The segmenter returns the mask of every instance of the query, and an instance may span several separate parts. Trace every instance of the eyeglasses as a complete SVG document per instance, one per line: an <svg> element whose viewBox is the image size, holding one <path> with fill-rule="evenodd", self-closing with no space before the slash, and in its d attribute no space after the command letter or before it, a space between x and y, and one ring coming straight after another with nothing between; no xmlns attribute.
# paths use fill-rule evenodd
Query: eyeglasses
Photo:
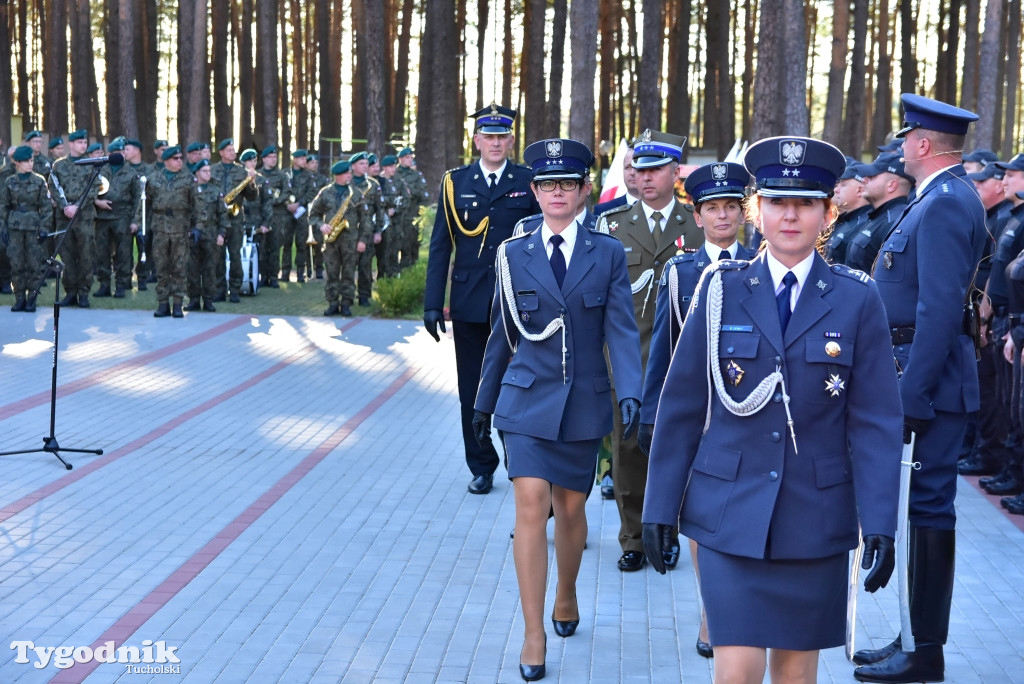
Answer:
<svg viewBox="0 0 1024 684"><path fill-rule="evenodd" d="M557 187L566 192L574 191L578 188L580 184L578 180L574 179L568 179L552 180L541 180L535 182L538 188L544 192L552 192Z"/></svg>

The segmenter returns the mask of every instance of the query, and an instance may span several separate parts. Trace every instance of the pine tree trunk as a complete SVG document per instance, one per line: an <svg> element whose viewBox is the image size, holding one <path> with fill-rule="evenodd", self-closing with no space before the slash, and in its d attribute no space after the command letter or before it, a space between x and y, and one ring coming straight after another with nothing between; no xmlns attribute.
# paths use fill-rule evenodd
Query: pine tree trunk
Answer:
<svg viewBox="0 0 1024 684"><path fill-rule="evenodd" d="M279 144L278 121L278 108L280 91L278 73L277 46L277 0L256 0L256 28L257 34L255 48L257 63L257 92L253 95L257 113L255 138L259 147Z"/></svg>
<svg viewBox="0 0 1024 684"><path fill-rule="evenodd" d="M87 129L92 139L99 140L102 135L98 112L97 92L92 43L90 0L77 0L75 12L71 22L71 37L72 99L75 122L74 127Z"/></svg>
<svg viewBox="0 0 1024 684"><path fill-rule="evenodd" d="M214 137L215 144L222 139L229 138L233 135L233 113L231 103L232 90L228 78L228 44L230 29L230 0L211 0L212 4L211 28L212 48L212 60L211 65L213 85Z"/></svg>
<svg viewBox="0 0 1024 684"><path fill-rule="evenodd" d="M723 159L728 153L734 141L735 121L735 106L732 81L729 66L730 62L729 45L729 20L728 7L722 3L709 3L707 7L706 32L706 53L703 119L704 125L703 148L715 150L717 159Z"/></svg>
<svg viewBox="0 0 1024 684"><path fill-rule="evenodd" d="M854 0L854 40L851 58L851 70L849 90L847 96L847 110L844 125L844 133L840 147L845 153L858 158L863 148L865 126L866 71L865 60L868 12L868 0Z"/></svg>
<svg viewBox="0 0 1024 684"><path fill-rule="evenodd" d="M118 79L120 84L117 108L120 112L121 127L113 129L130 138L139 138L136 89L133 78L136 69L135 60L136 54L134 28L136 24L136 2L132 0L119 0L118 17L120 41L120 52L115 67L118 73ZM115 70L108 65L107 74Z"/></svg>
<svg viewBox="0 0 1024 684"><path fill-rule="evenodd" d="M980 51L977 112L979 119L974 126L974 147L994 149L995 130L999 125L999 112L997 107L996 86L998 75L998 64L1002 59L1000 48L1000 35L1004 23L1003 2L987 2L985 16L985 27L982 34Z"/></svg>
<svg viewBox="0 0 1024 684"><path fill-rule="evenodd" d="M236 30L236 41L238 45L239 61L239 129L238 133L240 144L239 149L257 145L253 139L253 123L254 91L259 67L254 65L253 44L253 7L252 0L242 0Z"/></svg>
<svg viewBox="0 0 1024 684"><path fill-rule="evenodd" d="M915 0L900 0L901 48L900 66L901 74L900 90L904 93L917 93L917 62L914 49L916 30Z"/></svg>
<svg viewBox="0 0 1024 684"><path fill-rule="evenodd" d="M664 40L661 7L661 0L642 0L643 18L643 51L639 66L639 81L637 85L639 114L639 129L649 128L658 130L662 127L660 83L662 48ZM711 3L712 6L720 6L720 3Z"/></svg>
<svg viewBox="0 0 1024 684"><path fill-rule="evenodd" d="M823 140L839 146L843 145L842 132L844 96L846 91L846 76L849 34L850 0L835 0L833 5L832 28L832 45L823 133Z"/></svg>
<svg viewBox="0 0 1024 684"><path fill-rule="evenodd" d="M597 36L599 13L598 0L574 0L570 6L570 46L571 72L569 125L568 134L570 138L577 140L591 148L595 155L598 153L595 143L595 97L594 89L597 61Z"/></svg>
<svg viewBox="0 0 1024 684"><path fill-rule="evenodd" d="M365 0L351 0L352 15L349 24L353 33L352 44L354 48L353 52L349 57L352 61L352 68L348 71L352 78L352 100L349 108L352 118L352 136L354 141L359 140L364 142L367 138L367 123L365 99L366 95L366 66L364 62L368 56L368 47L365 37ZM356 147L362 150L365 143L357 143Z"/></svg>
<svg viewBox="0 0 1024 684"><path fill-rule="evenodd" d="M366 47L363 53L361 62L364 66L364 82L367 86L364 98L367 124L367 150L383 155L387 138L386 131L387 114L385 110L385 93L384 52L387 46L385 39L384 8L383 3L371 1L365 4L364 12L363 43Z"/></svg>
<svg viewBox="0 0 1024 684"><path fill-rule="evenodd" d="M546 123L543 133L544 137L561 137L561 94L563 89L565 50L565 41L568 12L566 0L554 0L553 5L552 37L551 57L549 71L550 75L547 100L545 109Z"/></svg>
<svg viewBox="0 0 1024 684"><path fill-rule="evenodd" d="M1017 138L1014 133L1014 127L1016 122L1017 96L1020 84L1021 56L1020 44L1018 40L1007 39L1008 47L1006 57L1006 90L1004 124L1004 130L999 146L1002 152L1002 159L1009 159L1016 150L1012 149ZM1007 10L1009 17L1006 34L1009 37L1021 36L1022 27L1021 0L1010 0Z"/></svg>
<svg viewBox="0 0 1024 684"><path fill-rule="evenodd" d="M406 108L407 104L408 76L409 70L405 67L409 62L410 51L412 19L414 11L414 0L404 0L400 33L398 39L398 48L397 67L395 71L395 95L393 99L393 107L391 111L391 121L390 130L396 133L400 132L407 133L408 129Z"/></svg>
<svg viewBox="0 0 1024 684"><path fill-rule="evenodd" d="M417 155L417 165L426 178L429 188L438 188L443 171L456 165L462 138L451 134L454 128L461 128L464 118L455 112L455 98L448 96L460 86L455 80L458 67L456 51L455 23L450 19L455 16L455 0L426 0L424 30L421 42L421 68L419 89L420 97L419 103L416 148L422 152Z"/></svg>
<svg viewBox="0 0 1024 684"><path fill-rule="evenodd" d="M120 36L119 10L120 0L104 0L103 5L104 46L106 57L105 73L107 129L113 133L123 131L123 126L119 98L121 87L120 74L118 63L123 54Z"/></svg>
<svg viewBox="0 0 1024 684"><path fill-rule="evenodd" d="M3 147L2 152L6 153L6 147L11 143L11 122L13 111L13 90L10 78L0 78L0 143ZM11 67L12 55L10 50L11 38L9 29L10 23L10 9L9 0L0 0L0 45L8 46L7 70L13 74Z"/></svg>
<svg viewBox="0 0 1024 684"><path fill-rule="evenodd" d="M291 116L292 112L289 97L289 82L288 75L289 57L285 26L287 22L287 0L279 0L278 11L278 21L276 28L278 39L278 49L281 56L279 63L279 93L278 108L280 123L280 142L281 152L279 156L279 167L283 169L287 166L290 153L294 148L293 142Z"/></svg>
<svg viewBox="0 0 1024 684"><path fill-rule="evenodd" d="M135 20L135 81L137 90L136 105L140 140L145 144L153 142L157 136L157 89L160 79L159 61L160 55L157 43L157 29L156 0L145 0L136 5Z"/></svg>
<svg viewBox="0 0 1024 684"><path fill-rule="evenodd" d="M308 148L309 142L308 113L306 103L306 93L307 89L304 76L307 72L304 66L305 58L305 44L312 44L304 30L300 9L299 0L289 0L289 4L292 27L292 76L291 97L292 107L294 114L294 138L298 148ZM309 72L310 77L316 77L313 73Z"/></svg>
<svg viewBox="0 0 1024 684"><path fill-rule="evenodd" d="M546 0L526 0L524 21L525 41L522 57L522 80L519 87L525 98L524 124L525 128L524 142L529 143L546 137L544 133L545 125L546 81L544 71L544 43Z"/></svg>
<svg viewBox="0 0 1024 684"><path fill-rule="evenodd" d="M888 47L889 19L889 0L878 0L877 13L877 32L878 38L875 42L878 51L875 70L876 88L874 101L875 105L872 118L872 131L871 140L880 143L893 130L892 111L891 103L893 102L892 83L892 65Z"/></svg>
<svg viewBox="0 0 1024 684"><path fill-rule="evenodd" d="M489 16L489 4L488 0L477 0L477 7L478 11L477 20L477 61L478 67L476 101L475 105L476 111L484 107L485 59L485 51L487 47L486 41Z"/></svg>
<svg viewBox="0 0 1024 684"><path fill-rule="evenodd" d="M692 0L675 0L675 10L670 14L668 69L668 94L665 121L666 130L689 136L690 128L691 101L689 94L688 81L690 69L689 52L689 35L691 23L692 7ZM691 146L687 144L683 153L685 158Z"/></svg>

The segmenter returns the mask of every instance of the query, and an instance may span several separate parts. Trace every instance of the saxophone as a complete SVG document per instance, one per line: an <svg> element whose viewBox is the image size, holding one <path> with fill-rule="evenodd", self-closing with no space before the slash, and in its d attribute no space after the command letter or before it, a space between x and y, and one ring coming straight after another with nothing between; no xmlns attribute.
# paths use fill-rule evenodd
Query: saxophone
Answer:
<svg viewBox="0 0 1024 684"><path fill-rule="evenodd" d="M240 183L232 189L224 196L223 201L231 217L235 217L241 210L241 204L235 202L246 187L250 185L254 182L254 176L247 176L245 180Z"/></svg>
<svg viewBox="0 0 1024 684"><path fill-rule="evenodd" d="M345 217L345 214L355 193L355 189L348 185L349 193L337 211L328 222L331 229L329 234L325 236L325 243L331 243L335 242L342 232L349 227L349 223Z"/></svg>

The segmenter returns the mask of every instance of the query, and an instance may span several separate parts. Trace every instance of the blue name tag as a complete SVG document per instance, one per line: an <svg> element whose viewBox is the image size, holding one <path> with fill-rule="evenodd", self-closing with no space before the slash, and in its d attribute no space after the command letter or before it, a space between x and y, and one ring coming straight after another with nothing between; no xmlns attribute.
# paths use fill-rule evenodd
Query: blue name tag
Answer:
<svg viewBox="0 0 1024 684"><path fill-rule="evenodd" d="M753 326L739 325L721 325L721 331L726 332L753 332Z"/></svg>

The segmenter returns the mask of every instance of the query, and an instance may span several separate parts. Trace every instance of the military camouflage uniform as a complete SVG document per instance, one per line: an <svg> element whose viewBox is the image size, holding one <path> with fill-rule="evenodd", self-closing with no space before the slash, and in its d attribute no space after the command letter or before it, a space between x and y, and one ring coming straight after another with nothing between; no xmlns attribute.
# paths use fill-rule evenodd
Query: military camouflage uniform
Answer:
<svg viewBox="0 0 1024 684"><path fill-rule="evenodd" d="M36 173L10 175L4 182L0 194L0 232L8 236L7 254L11 260L14 292L17 299L34 300L30 294L37 286L42 275L45 255L38 239L39 231L49 231L52 220L52 208L45 179Z"/></svg>
<svg viewBox="0 0 1024 684"><path fill-rule="evenodd" d="M112 272L116 292L123 296L125 290L131 290L133 251L133 236L130 230L131 224L140 225L140 202L141 190L137 173L129 163L118 166L104 166L100 174L109 180L109 190L98 199L111 201L112 209L108 211L96 208L96 234L95 245L96 275L102 291L110 292Z"/></svg>
<svg viewBox="0 0 1024 684"><path fill-rule="evenodd" d="M96 208L94 204L99 188L99 183L95 182L86 190L92 171L91 166L78 166L74 164L77 158L66 156L54 162L52 173L48 180L51 198L56 202L55 227L57 231L65 230L72 221L64 215L64 209L80 200L74 224L68 233L57 238L61 241L60 256L64 266L63 285L67 295L88 298L93 280L95 245L95 224Z"/></svg>
<svg viewBox="0 0 1024 684"><path fill-rule="evenodd" d="M315 277L319 279L323 278L324 261L323 256L323 235L319 230L313 229L312 234L316 244L306 248L311 254L311 260L307 262L307 278ZM315 198L318 193L325 187L332 184L332 180L319 173L313 173L313 191L312 196ZM307 240L308 236L309 231L307 231Z"/></svg>
<svg viewBox="0 0 1024 684"><path fill-rule="evenodd" d="M381 242L374 246L377 257L377 278L392 277L398 273L398 252L400 248L401 236L401 228L397 226L402 202L402 197L393 180L381 175L373 178L379 183L381 191L381 202L384 219L381 228Z"/></svg>
<svg viewBox="0 0 1024 684"><path fill-rule="evenodd" d="M33 156L33 172L38 174L46 179L52 168L53 160L45 154L41 153Z"/></svg>
<svg viewBox="0 0 1024 684"><path fill-rule="evenodd" d="M276 167L272 169L263 169L259 172L265 177L265 185L272 210L271 222L267 224L272 230L268 233L263 235L260 244L260 271L265 284L270 285L276 284L280 267L280 248L286 223L292 218L285 206L289 201L292 191L289 185L289 178L285 172Z"/></svg>
<svg viewBox="0 0 1024 684"><path fill-rule="evenodd" d="M228 212L228 229L224 245L217 249L218 255L216 262L216 279L218 296L224 296L228 291L239 295L242 283L242 268L240 254L245 220L244 213L244 200L257 200L258 192L254 182L246 186L234 204L241 209L233 216ZM221 162L211 166L211 174L210 187L216 189L219 197L223 198L240 184L244 182L248 176L245 167L236 162L227 163ZM227 273L225 253L230 257L230 274Z"/></svg>
<svg viewBox="0 0 1024 684"><path fill-rule="evenodd" d="M200 294L207 305L211 305L218 292L217 286L216 263L221 254L216 242L219 235L226 239L230 226L226 208L216 186L211 183L203 185L196 183L194 187L193 200L194 229L198 231L198 241L190 236L190 255L188 264L187 291L191 303L198 303Z"/></svg>
<svg viewBox="0 0 1024 684"><path fill-rule="evenodd" d="M410 203L403 215L405 241L400 250L401 254L400 267L404 269L418 261L420 246L419 228L413 222L418 218L420 209L429 201L429 194L426 181L422 173L414 168L408 168L400 165L395 174L406 185L410 193Z"/></svg>
<svg viewBox="0 0 1024 684"><path fill-rule="evenodd" d="M372 253L371 245L374 228L371 215L372 205L366 201L361 192L351 185L343 186L332 184L322 189L309 207L309 220L315 231L323 234L322 227L327 225L352 192L352 198L344 214L349 226L332 242L325 242L323 255L326 276L325 296L329 305L351 306L355 293L355 277L358 260L357 243L361 241L367 246L366 251Z"/></svg>
<svg viewBox="0 0 1024 684"><path fill-rule="evenodd" d="M193 175L185 170L173 174L165 169L152 174L147 181L147 203L152 209L152 218L146 229L153 234L152 258L158 271L156 290L158 304L165 305L172 296L176 305L180 305L185 293L185 281L189 252L189 232L195 224L196 186Z"/></svg>
<svg viewBox="0 0 1024 684"><path fill-rule="evenodd" d="M308 219L305 210L298 219L284 209L287 215L282 224L283 228L280 238L279 246L281 250L281 279L287 281L292 269L292 254L294 246L294 260L298 283L304 280L308 250L306 243L308 231ZM315 180L312 174L303 169L293 167L286 174L289 180L288 203L292 201L291 196L304 210L316 195Z"/></svg>
<svg viewBox="0 0 1024 684"><path fill-rule="evenodd" d="M11 289L12 273L12 266L10 261L4 244L0 241L0 292L8 294L14 290ZM6 182L14 173L14 163L8 159L6 153L0 152L0 188L2 188Z"/></svg>
<svg viewBox="0 0 1024 684"><path fill-rule="evenodd" d="M376 253L376 247L373 243L373 236L381 232L386 214L383 208L380 186L376 179L365 176L353 176L351 185L362 194L370 215L372 223L372 233L370 238L367 242L367 249L359 255L357 278L357 288L360 301L369 300L372 294L373 274L372 269L374 257Z"/></svg>
<svg viewBox="0 0 1024 684"><path fill-rule="evenodd" d="M388 232L391 233L389 241L391 272L393 276L404 268L403 263L407 266L409 237L409 232L415 229L408 216L412 201L412 194L409 188L396 171L388 181L394 189L395 197L395 210L391 218Z"/></svg>
<svg viewBox="0 0 1024 684"><path fill-rule="evenodd" d="M145 215L143 217L141 197L141 180L144 176L148 182L149 178L162 169L153 168L155 165L141 163L129 165L140 179L140 199L138 217L138 231L134 237L134 241L137 253L135 260L135 272L139 290L143 291L148 289L146 284L151 274L155 274L156 263L152 256L153 249L152 245L153 235L151 228L152 220L152 207L147 193L147 200L145 208ZM147 228L145 236L142 234L143 226L143 219ZM147 253L147 260L143 263L142 258L143 253Z"/></svg>

